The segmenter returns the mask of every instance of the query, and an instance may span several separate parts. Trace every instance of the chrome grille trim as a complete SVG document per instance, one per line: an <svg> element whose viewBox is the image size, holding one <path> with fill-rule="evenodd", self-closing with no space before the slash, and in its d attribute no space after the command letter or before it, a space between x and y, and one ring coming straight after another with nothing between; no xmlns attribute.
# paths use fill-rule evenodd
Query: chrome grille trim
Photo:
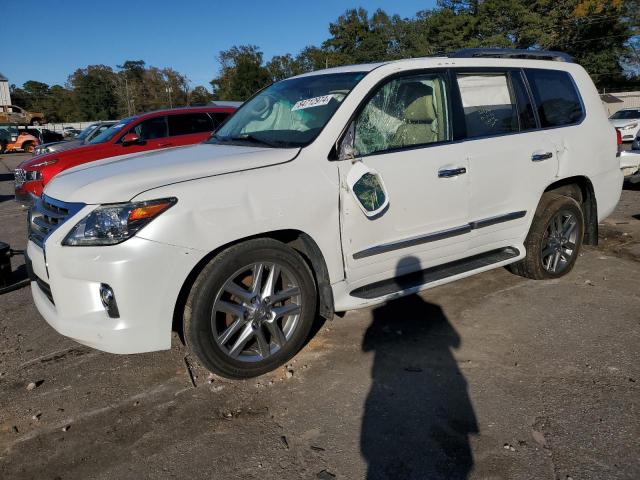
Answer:
<svg viewBox="0 0 640 480"><path fill-rule="evenodd" d="M44 195L40 198L34 198L34 203L29 212L28 217L29 239L42 248L47 238L61 225L69 218L73 216L86 205L82 203L69 203L60 201Z"/></svg>
<svg viewBox="0 0 640 480"><path fill-rule="evenodd" d="M22 169L18 168L14 170L14 177L15 185L18 189L19 188L26 182L26 172Z"/></svg>

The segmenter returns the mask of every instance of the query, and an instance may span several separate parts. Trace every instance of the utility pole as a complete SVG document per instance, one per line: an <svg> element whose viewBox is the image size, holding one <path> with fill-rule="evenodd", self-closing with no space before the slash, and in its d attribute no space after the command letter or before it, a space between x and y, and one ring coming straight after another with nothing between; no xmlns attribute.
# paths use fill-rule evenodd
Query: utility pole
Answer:
<svg viewBox="0 0 640 480"><path fill-rule="evenodd" d="M165 89L165 90L168 94L169 101L170 107L170 108L174 108L172 106L172 99L171 95L172 91L172 88L169 83Z"/></svg>

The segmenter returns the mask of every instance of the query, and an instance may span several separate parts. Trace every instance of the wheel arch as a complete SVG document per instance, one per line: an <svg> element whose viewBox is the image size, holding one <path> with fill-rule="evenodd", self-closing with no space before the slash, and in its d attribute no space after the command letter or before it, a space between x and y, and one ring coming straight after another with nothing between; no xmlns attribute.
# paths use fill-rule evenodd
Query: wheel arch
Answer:
<svg viewBox="0 0 640 480"><path fill-rule="evenodd" d="M585 227L583 243L589 245L598 245L598 226L597 201L592 183L586 176L574 176L558 180L549 185L543 193L552 192L571 197L575 199L580 203L585 216ZM579 199L572 192L579 192Z"/></svg>
<svg viewBox="0 0 640 480"><path fill-rule="evenodd" d="M286 244L301 254L312 270L318 291L318 314L329 321L334 316L334 302L327 265L323 255L318 245L310 235L302 231L293 229L266 232L238 239L227 243L213 250L203 257L191 271L183 283L174 307L172 326L172 330L177 332L184 344L183 327L183 313L192 287L197 277L204 268L216 255L234 245L258 238L270 238Z"/></svg>

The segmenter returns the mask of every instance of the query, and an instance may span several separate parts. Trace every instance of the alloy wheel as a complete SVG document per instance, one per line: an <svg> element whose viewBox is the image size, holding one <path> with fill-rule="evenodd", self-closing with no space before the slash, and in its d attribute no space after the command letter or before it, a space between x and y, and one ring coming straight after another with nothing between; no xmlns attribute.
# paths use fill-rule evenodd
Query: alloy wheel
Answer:
<svg viewBox="0 0 640 480"><path fill-rule="evenodd" d="M300 281L295 274L283 266L276 263L261 262L248 265L238 270L227 279L216 296L211 313L211 327L214 340L224 353L236 360L247 362L255 362L264 360L280 351L291 338L299 322L302 304Z"/></svg>
<svg viewBox="0 0 640 480"><path fill-rule="evenodd" d="M568 268L574 255L576 254L577 250L578 221L574 215L567 211L559 211L551 220L548 225L542 240L541 259L544 269L551 273L556 274L561 273Z"/></svg>

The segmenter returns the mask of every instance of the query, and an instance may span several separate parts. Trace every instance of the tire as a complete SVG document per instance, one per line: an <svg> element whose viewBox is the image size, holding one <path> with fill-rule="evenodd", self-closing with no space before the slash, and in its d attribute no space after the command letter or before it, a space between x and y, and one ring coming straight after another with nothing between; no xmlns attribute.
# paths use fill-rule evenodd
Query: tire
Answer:
<svg viewBox="0 0 640 480"><path fill-rule="evenodd" d="M545 192L536 211L530 230L524 243L527 253L524 259L508 267L513 273L524 277L538 280L558 278L565 275L571 271L578 257L582 244L584 233L584 215L580 206L575 199L565 196ZM561 223L557 223L559 218Z"/></svg>
<svg viewBox="0 0 640 480"><path fill-rule="evenodd" d="M31 120L30 125L35 126L40 126L41 122L41 119L37 118L35 118Z"/></svg>
<svg viewBox="0 0 640 480"><path fill-rule="evenodd" d="M236 379L259 376L275 369L286 362L297 353L307 338L316 317L317 291L313 275L305 260L294 250L281 242L271 239L255 239L231 247L217 255L209 262L195 280L185 307L184 316L184 335L187 346L207 369L224 377ZM269 280L272 272L277 272L271 289ZM256 285L255 278L260 278L260 285ZM279 270L272 270L274 265L278 265ZM278 296L285 300L275 300Z"/></svg>
<svg viewBox="0 0 640 480"><path fill-rule="evenodd" d="M28 142L23 143L22 147L23 151L27 152L28 153L33 153L34 149L35 151L35 146L33 142L28 141Z"/></svg>

